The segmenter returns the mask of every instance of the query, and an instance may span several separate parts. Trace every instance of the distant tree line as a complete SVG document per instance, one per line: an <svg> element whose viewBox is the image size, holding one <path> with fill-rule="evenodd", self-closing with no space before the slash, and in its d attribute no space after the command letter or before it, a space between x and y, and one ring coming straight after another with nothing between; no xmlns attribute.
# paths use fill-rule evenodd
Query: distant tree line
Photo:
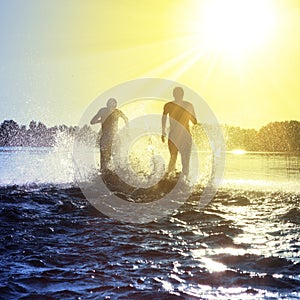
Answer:
<svg viewBox="0 0 300 300"><path fill-rule="evenodd" d="M226 149L228 151L236 149L242 149L248 151L273 152L300 152L300 122L296 121L285 121L283 122L272 122L263 127L258 130L252 129L243 129L239 127L224 125L222 128L225 141ZM203 146L205 148L209 141L205 134L204 128L201 124L197 124L193 129L192 133L197 145Z"/></svg>
<svg viewBox="0 0 300 300"><path fill-rule="evenodd" d="M239 149L243 149L247 151L254 151L277 152L300 152L300 122L296 121L285 121L283 122L272 122L262 127L258 130L252 129L241 129L240 127L224 126L224 131L223 129L226 145L227 150Z"/></svg>
<svg viewBox="0 0 300 300"><path fill-rule="evenodd" d="M249 151L284 152L300 152L300 122L296 121L285 121L283 122L272 122L263 127L258 130L252 129L243 129L239 127L224 125L223 132L226 146L226 150L241 149ZM97 135L87 124L82 127L61 125L50 127L49 128L41 122L31 121L28 127L24 125L20 125L16 122L12 120L4 120L0 126L0 146L20 146L43 147L51 147L56 145L57 137L60 134L65 134L71 137L77 138L85 143L89 143L94 142ZM195 140L198 145L207 146L209 142L202 124L198 124L191 130Z"/></svg>
<svg viewBox="0 0 300 300"><path fill-rule="evenodd" d="M83 127L62 125L50 127L49 128L41 122L31 121L28 127L24 125L20 125L13 120L4 120L0 126L0 146L20 146L29 147L52 147L56 145L58 134L65 134L71 137L78 138L84 142L89 143L95 139L96 133L92 130L90 126L84 125Z"/></svg>

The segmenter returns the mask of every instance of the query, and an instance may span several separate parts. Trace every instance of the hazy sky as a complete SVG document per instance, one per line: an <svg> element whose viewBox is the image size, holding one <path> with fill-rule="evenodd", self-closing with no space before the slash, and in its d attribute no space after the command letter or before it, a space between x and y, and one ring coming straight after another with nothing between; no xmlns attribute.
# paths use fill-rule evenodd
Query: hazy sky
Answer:
<svg viewBox="0 0 300 300"><path fill-rule="evenodd" d="M75 125L89 103L106 90L122 82L142 77L155 77L175 80L193 89L207 101L221 123L257 128L271 121L300 120L299 100L300 94L300 0L244 0L163 1L123 0L118 1L92 0L1 0L0 5L0 35L1 39L0 56L0 99L1 103L0 120L13 119L22 124L27 124L33 119L43 122L47 125L60 124Z"/></svg>

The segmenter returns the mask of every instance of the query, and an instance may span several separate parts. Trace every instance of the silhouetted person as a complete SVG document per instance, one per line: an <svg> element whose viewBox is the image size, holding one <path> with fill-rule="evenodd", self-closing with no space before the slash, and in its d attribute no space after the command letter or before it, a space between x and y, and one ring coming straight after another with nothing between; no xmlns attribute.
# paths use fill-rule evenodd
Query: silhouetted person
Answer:
<svg viewBox="0 0 300 300"><path fill-rule="evenodd" d="M168 146L170 154L170 159L167 171L168 175L170 175L175 172L175 166L177 157L179 151L181 155L182 168L182 172L184 176L188 177L189 171L189 166L192 144L192 138L190 133L189 124L190 120L193 124L197 124L197 120L195 114L193 104L189 102L183 100L184 92L181 87L175 87L173 91L174 101L169 102L164 105L163 113L162 118L162 142L164 142L167 135L166 130L166 123L167 117L169 114L170 129L168 137Z"/></svg>
<svg viewBox="0 0 300 300"><path fill-rule="evenodd" d="M117 100L111 97L107 102L107 106L100 109L96 115L94 116L90 122L92 125L97 123L101 123L102 127L101 127L100 150L101 171L107 170L108 163L110 162L112 154L112 146L116 138L118 129L118 122L119 118L122 118L128 127L128 119L124 113L120 110L116 108L117 106Z"/></svg>

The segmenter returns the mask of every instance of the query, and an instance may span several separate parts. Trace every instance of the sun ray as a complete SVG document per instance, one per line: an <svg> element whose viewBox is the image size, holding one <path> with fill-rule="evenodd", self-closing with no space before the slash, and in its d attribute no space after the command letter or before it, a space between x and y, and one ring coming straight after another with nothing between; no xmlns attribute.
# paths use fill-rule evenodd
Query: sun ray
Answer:
<svg viewBox="0 0 300 300"><path fill-rule="evenodd" d="M190 67L192 63L196 62L199 58L204 56L206 53L206 49L202 49L197 45L193 45L193 47L186 47L185 51L182 52L178 55L167 60L162 64L158 66L156 66L152 69L148 71L145 75L147 77L157 76L157 74L162 74L166 73L171 74L172 79L178 78L182 73Z"/></svg>

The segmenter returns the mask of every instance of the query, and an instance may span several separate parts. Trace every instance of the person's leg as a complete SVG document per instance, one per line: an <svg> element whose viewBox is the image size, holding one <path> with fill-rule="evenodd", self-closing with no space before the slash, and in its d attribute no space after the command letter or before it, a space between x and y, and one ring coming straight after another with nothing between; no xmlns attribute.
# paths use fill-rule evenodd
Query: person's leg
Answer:
<svg viewBox="0 0 300 300"><path fill-rule="evenodd" d="M168 145L170 154L170 159L167 171L168 174L172 174L170 173L175 172L175 166L177 158L178 152L178 150L175 144L169 139L168 141Z"/></svg>
<svg viewBox="0 0 300 300"><path fill-rule="evenodd" d="M101 171L103 171L107 170L108 166L107 168L109 162L111 158L111 152L112 146L111 148L111 143L108 139L102 138L100 141L100 157L101 167Z"/></svg>
<svg viewBox="0 0 300 300"><path fill-rule="evenodd" d="M184 176L188 177L189 173L189 166L191 153L192 145L192 140L190 136L188 136L185 138L185 142L180 152L181 156L182 166L182 172Z"/></svg>
<svg viewBox="0 0 300 300"><path fill-rule="evenodd" d="M107 168L110 156L109 155L109 151L107 151L107 148L102 147L100 151L101 161L101 171L103 171L107 170Z"/></svg>

